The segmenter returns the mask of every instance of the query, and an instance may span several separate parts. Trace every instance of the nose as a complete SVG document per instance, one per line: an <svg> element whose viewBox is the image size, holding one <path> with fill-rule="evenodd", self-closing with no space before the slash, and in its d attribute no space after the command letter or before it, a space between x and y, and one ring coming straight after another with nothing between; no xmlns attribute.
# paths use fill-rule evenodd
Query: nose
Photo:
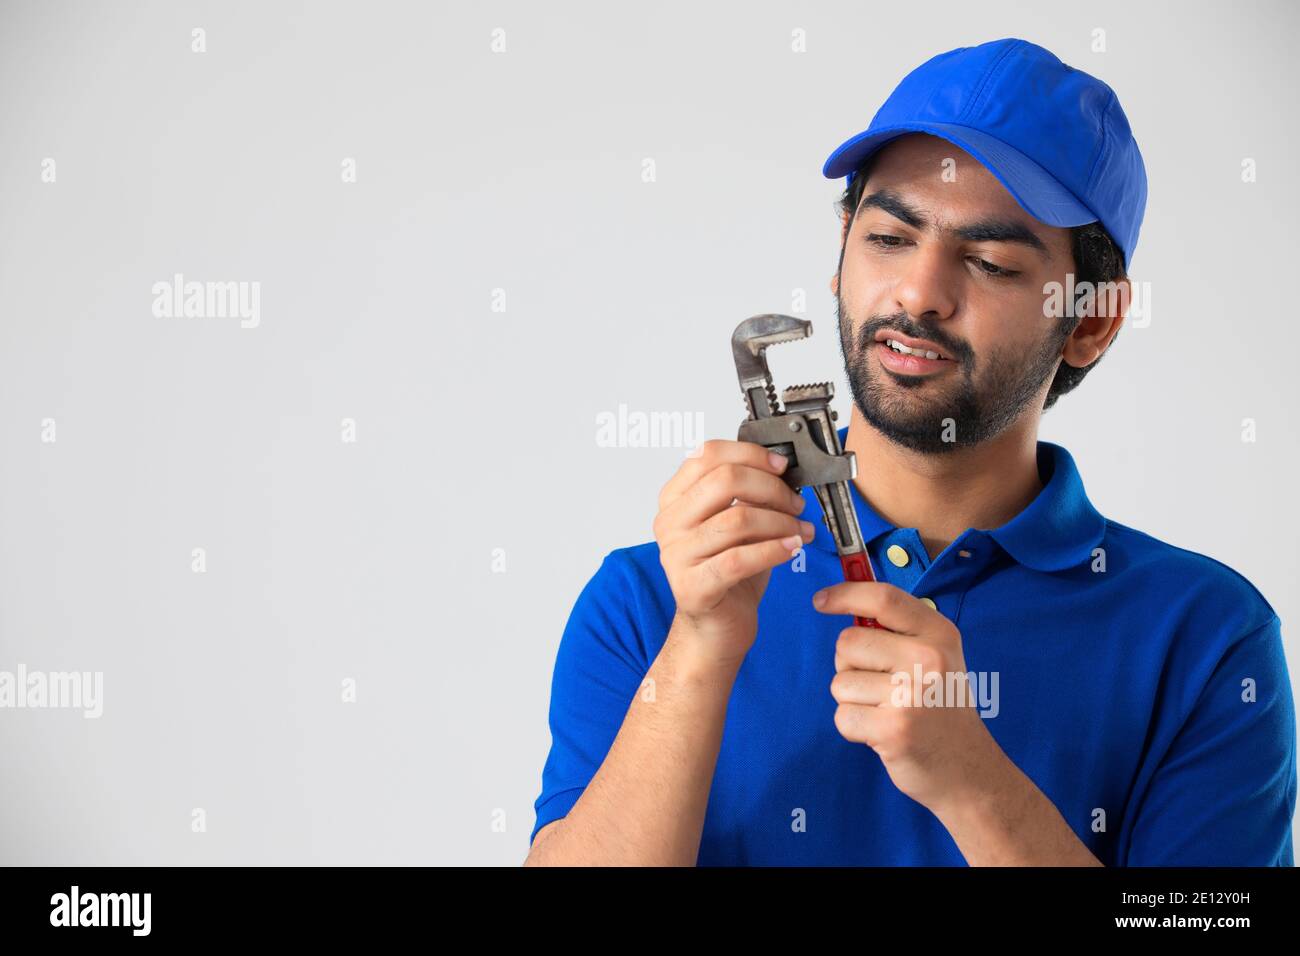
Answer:
<svg viewBox="0 0 1300 956"><path fill-rule="evenodd" d="M946 319L952 316L957 306L957 298L954 293L955 283L951 265L939 244L923 244L907 256L897 275L893 291L898 307L914 318Z"/></svg>

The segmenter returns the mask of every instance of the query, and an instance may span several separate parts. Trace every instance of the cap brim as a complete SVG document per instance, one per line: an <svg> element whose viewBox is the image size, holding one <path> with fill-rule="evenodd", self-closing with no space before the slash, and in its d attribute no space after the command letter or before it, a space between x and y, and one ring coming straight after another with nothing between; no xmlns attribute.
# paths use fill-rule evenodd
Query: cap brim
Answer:
<svg viewBox="0 0 1300 956"><path fill-rule="evenodd" d="M1040 165L1018 150L982 131L954 124L934 124L918 123L884 128L859 134L845 142L833 152L824 165L823 176L834 179L852 174L864 160L888 142L910 133L927 133L945 139L969 153L992 173L1027 213L1047 225L1062 227L1076 226L1098 221L1098 217Z"/></svg>

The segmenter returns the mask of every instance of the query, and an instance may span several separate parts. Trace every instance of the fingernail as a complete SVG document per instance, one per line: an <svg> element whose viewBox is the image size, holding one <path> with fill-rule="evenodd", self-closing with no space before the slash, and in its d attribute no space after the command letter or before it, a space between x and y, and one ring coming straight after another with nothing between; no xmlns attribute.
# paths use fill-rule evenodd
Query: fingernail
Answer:
<svg viewBox="0 0 1300 956"><path fill-rule="evenodd" d="M800 520L799 524L803 535L804 536L810 539L815 536L815 528L813 524L807 521Z"/></svg>
<svg viewBox="0 0 1300 956"><path fill-rule="evenodd" d="M824 606L826 602L826 596L825 591L818 591L813 595L812 600L813 604L816 608L820 608Z"/></svg>
<svg viewBox="0 0 1300 956"><path fill-rule="evenodd" d="M793 535L786 538L782 538L780 542L783 547L792 552L796 552L803 544L801 537L797 535Z"/></svg>
<svg viewBox="0 0 1300 956"><path fill-rule="evenodd" d="M778 472L783 471L788 464L788 460L785 456L775 452L769 452L769 458L772 468Z"/></svg>

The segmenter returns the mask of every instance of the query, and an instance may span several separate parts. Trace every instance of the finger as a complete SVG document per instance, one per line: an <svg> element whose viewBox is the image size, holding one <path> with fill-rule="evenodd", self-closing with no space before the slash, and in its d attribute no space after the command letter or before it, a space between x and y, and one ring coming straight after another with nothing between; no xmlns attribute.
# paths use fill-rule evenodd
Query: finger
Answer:
<svg viewBox="0 0 1300 956"><path fill-rule="evenodd" d="M732 505L733 501L742 499L753 504L794 515L801 513L808 503L803 496L793 491L782 479L771 472L740 464L724 463L706 473L693 485L675 499L662 513L666 526L680 529L693 528Z"/></svg>
<svg viewBox="0 0 1300 956"><path fill-rule="evenodd" d="M878 746L886 729L888 721L892 719L890 712L880 707L860 704L842 704L837 707L834 717L835 726L842 736L851 741L865 744L874 748Z"/></svg>
<svg viewBox="0 0 1300 956"><path fill-rule="evenodd" d="M812 524L785 513L764 508L737 504L724 510L706 521L697 528L690 541L681 543L682 552L693 563L739 545L799 536L801 544L810 542L816 533Z"/></svg>
<svg viewBox="0 0 1300 956"><path fill-rule="evenodd" d="M660 490L659 509L663 510L709 471L724 463L744 465L776 474L783 473L789 462L784 456L771 453L763 446L750 442L713 439L704 442L688 454L687 460Z"/></svg>
<svg viewBox="0 0 1300 956"><path fill-rule="evenodd" d="M700 572L709 575L715 583L709 590L713 593L722 594L738 583L790 559L801 545L798 538L762 542L735 547L708 558L697 566Z"/></svg>
<svg viewBox="0 0 1300 956"><path fill-rule="evenodd" d="M814 595L814 606L819 612L827 614L847 614L876 620L882 627L899 634L918 635L933 627L938 612L897 586L883 582L868 582L843 582L826 588ZM818 604L818 594L824 599Z"/></svg>
<svg viewBox="0 0 1300 956"><path fill-rule="evenodd" d="M875 706L891 700L891 696L897 684L892 674L880 672L849 669L838 672L831 681L830 688L832 696L839 704L857 704Z"/></svg>
<svg viewBox="0 0 1300 956"><path fill-rule="evenodd" d="M844 629L837 639L834 658L836 671L856 670L876 672L889 672L908 663L903 642L904 638L885 629L852 626Z"/></svg>

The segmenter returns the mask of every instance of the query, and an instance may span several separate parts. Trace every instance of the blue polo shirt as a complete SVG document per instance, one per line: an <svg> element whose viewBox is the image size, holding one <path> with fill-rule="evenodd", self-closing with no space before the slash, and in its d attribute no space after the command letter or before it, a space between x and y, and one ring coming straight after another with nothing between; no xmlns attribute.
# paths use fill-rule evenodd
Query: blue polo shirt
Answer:
<svg viewBox="0 0 1300 956"><path fill-rule="evenodd" d="M915 528L896 528L874 512L851 483L854 502L877 577L932 602L960 629L967 668L983 681L986 698L977 704L991 734L1012 761L1045 793L1083 843L1106 865L1294 865L1291 826L1296 800L1296 718L1277 614L1251 582L1224 564L1102 517L1089 501L1071 455L1063 447L1040 440L1036 454L1043 489L1023 512L996 530L969 529L931 561ZM809 603L813 592L844 578L813 489L803 489L817 537L797 557L773 569L760 609L758 634L734 681L703 828L698 865L966 865L952 838L933 813L895 788L874 750L844 739L833 724L834 645L851 617L818 614ZM552 743L543 771L533 832L568 813L602 763L640 684L666 639L676 607L653 542L610 551L577 598L557 651L549 714Z"/></svg>

